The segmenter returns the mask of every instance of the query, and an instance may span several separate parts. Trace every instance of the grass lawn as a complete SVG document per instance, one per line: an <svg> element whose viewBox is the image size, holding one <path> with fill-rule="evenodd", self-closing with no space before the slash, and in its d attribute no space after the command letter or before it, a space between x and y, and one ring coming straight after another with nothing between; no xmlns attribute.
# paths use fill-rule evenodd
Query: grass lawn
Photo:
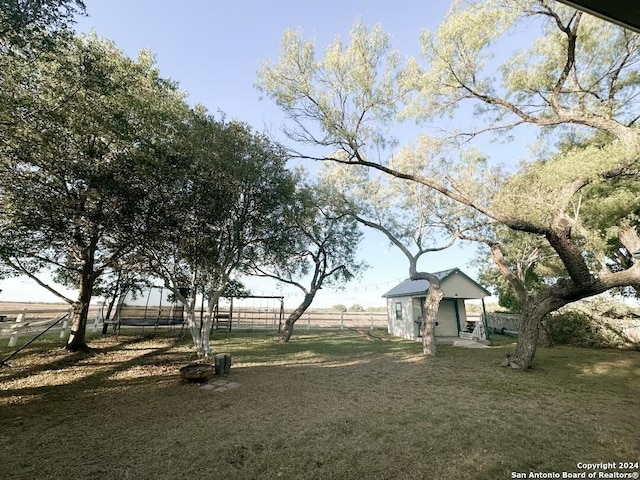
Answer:
<svg viewBox="0 0 640 480"><path fill-rule="evenodd" d="M374 337L351 331L328 331L295 333L289 345L276 345L272 333L239 331L214 339L215 350L232 354L234 364L228 379L240 386L219 393L179 381L178 368L193 360L190 340L159 335L154 338L132 335L91 339L92 354L66 353L56 341L36 343L12 359L10 368L0 368L0 479L182 479L509 479L514 472L579 472L578 463L640 461L640 352L559 347L539 350L533 371L520 372L498 366L514 341L505 338L489 349L466 349L442 345L436 358L422 358L419 344L392 338L378 331ZM1 359L11 352L5 342L0 347Z"/></svg>

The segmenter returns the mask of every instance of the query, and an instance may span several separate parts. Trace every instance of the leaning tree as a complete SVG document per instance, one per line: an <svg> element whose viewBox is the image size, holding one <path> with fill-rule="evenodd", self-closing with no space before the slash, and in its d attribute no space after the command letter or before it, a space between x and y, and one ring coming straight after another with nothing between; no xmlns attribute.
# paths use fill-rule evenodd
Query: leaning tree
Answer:
<svg viewBox="0 0 640 480"><path fill-rule="evenodd" d="M384 235L391 245L399 249L408 262L410 279L415 280L427 280L429 285L422 304L423 320L420 333L424 355L435 356L437 351L435 337L436 320L443 294L441 287L441 276L432 271L426 271L424 265L430 255L450 248L471 235L477 235L486 230L488 224L478 215L470 215L464 207L442 195L435 194L421 184L385 175L372 176L368 168L333 164L323 164L321 177L330 190L333 201L339 211L349 215L363 225ZM468 173L475 177L481 171L488 175L485 163L479 159L468 158ZM395 165L412 161L414 157L401 150L394 158ZM447 169L446 162L439 167Z"/></svg>
<svg viewBox="0 0 640 480"><path fill-rule="evenodd" d="M286 233L286 241L282 242L279 249L263 252L254 260L253 269L256 275L271 278L300 289L303 294L302 302L287 316L279 338L279 343L287 343L290 339L296 322L310 306L320 289L328 287L340 287L360 273L367 266L362 262L357 260L356 255L362 233L353 217L335 208L328 187L320 182L312 185L300 185L292 202L282 221L281 227Z"/></svg>
<svg viewBox="0 0 640 480"><path fill-rule="evenodd" d="M561 271L546 291L533 295L508 266L498 237L469 237L489 244L496 266L523 300L523 325L511 363L514 368L530 368L534 357L541 318L562 305L621 286L636 285L640 282L640 262L622 264L616 271L594 268L593 249L585 250L585 239L595 232L575 211L582 195L600 185L611 185L627 175L637 179L640 134L637 127L639 36L549 0L481 0L469 2L455 2L438 31L421 34L422 58L401 62L379 26L369 31L357 22L345 47L339 39L327 48L323 58L316 59L314 45L296 32L284 33L280 61L263 65L259 75L260 87L277 102L291 120L290 138L330 150L319 154L299 153L303 157L366 166L428 187L510 229L545 240L559 260ZM455 158L464 146L486 134L515 135L525 125L539 130L543 149L531 155L531 165L512 175L505 175L497 194L490 197L477 196L477 184L463 181L458 164L442 176L429 175L429 166L445 157ZM396 165L387 137L390 124L399 117L416 119L434 125L444 116L457 114L461 125L473 125L423 141L438 146L429 152L414 147L414 161L409 169ZM629 259L640 247L637 225L624 209L608 217L610 242L618 245ZM493 56L495 45L524 25L540 33L529 48L519 50L496 68ZM561 151L555 146L560 139L587 137L595 131L603 133L603 143ZM471 111L474 119L463 116Z"/></svg>

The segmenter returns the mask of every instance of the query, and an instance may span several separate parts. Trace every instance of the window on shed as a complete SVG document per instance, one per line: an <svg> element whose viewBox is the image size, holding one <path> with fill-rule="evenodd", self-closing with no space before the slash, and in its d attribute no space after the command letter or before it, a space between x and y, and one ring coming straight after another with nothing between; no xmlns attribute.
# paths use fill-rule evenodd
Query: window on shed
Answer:
<svg viewBox="0 0 640 480"><path fill-rule="evenodd" d="M400 302L396 302L395 305L395 315L396 319L402 319L402 303Z"/></svg>

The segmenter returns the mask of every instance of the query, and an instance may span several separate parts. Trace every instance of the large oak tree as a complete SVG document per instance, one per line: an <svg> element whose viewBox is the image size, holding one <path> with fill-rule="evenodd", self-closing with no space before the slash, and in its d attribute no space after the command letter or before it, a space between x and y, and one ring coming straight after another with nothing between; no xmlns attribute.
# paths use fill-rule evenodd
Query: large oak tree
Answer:
<svg viewBox="0 0 640 480"><path fill-rule="evenodd" d="M96 280L134 246L143 224L154 214L147 209L146 196L165 180L157 177L158 163L166 161L167 145L186 108L174 84L160 77L151 55L144 51L136 61L126 57L110 42L90 36L73 39L53 52L48 52L27 63L18 58L4 58L9 68L2 73L13 77L10 87L2 92L4 98L0 134L0 259L14 273L27 275L72 305L74 312L67 348L74 350L85 347L85 330L89 305ZM48 271L53 271L57 279L79 290L77 299L68 298L45 280Z"/></svg>

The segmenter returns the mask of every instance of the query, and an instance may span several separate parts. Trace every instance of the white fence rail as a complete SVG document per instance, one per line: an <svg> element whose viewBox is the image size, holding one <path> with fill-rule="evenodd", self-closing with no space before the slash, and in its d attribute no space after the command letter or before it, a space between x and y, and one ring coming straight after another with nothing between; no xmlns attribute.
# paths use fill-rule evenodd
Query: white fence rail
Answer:
<svg viewBox="0 0 640 480"><path fill-rule="evenodd" d="M322 328L343 329L347 328L370 329L387 327L387 316L385 312L346 312L310 310L297 320L295 330ZM280 323L278 312L260 312L256 310L233 311L232 329L261 328L277 330ZM285 311L282 321L283 325L290 312Z"/></svg>
<svg viewBox="0 0 640 480"><path fill-rule="evenodd" d="M350 328L368 328L370 329L387 327L387 314L383 312L315 312L311 311L306 313L296 322L298 329L304 328L308 329L315 328L337 328L341 329Z"/></svg>
<svg viewBox="0 0 640 480"><path fill-rule="evenodd" d="M15 346L19 338L25 336L33 336L51 327L50 332L58 332L61 339L66 338L69 334L70 323L74 310L70 307L66 308L62 307L43 308L8 310L0 310L0 339L9 339L7 346L11 347ZM90 317L89 328L95 332L101 325L101 321L96 312L90 312ZM60 318L66 315L66 317L60 322ZM55 322L59 322L59 324L52 327Z"/></svg>
<svg viewBox="0 0 640 480"><path fill-rule="evenodd" d="M20 337L31 337L44 331L66 314L67 318L51 328L50 332L58 332L60 339L68 337L72 312L72 308L61 307L5 310L0 309L0 339L9 339L7 347L15 346ZM346 329L351 328L366 329L387 328L387 317L385 312L352 312L318 311L311 310L305 313L296 323L296 330L307 330L320 328ZM247 311L235 315L233 320L232 329L264 329L279 330L279 315L272 313L267 314ZM93 309L89 312L88 331L98 332L102 330L103 323L99 310ZM289 313L285 311L283 323Z"/></svg>

